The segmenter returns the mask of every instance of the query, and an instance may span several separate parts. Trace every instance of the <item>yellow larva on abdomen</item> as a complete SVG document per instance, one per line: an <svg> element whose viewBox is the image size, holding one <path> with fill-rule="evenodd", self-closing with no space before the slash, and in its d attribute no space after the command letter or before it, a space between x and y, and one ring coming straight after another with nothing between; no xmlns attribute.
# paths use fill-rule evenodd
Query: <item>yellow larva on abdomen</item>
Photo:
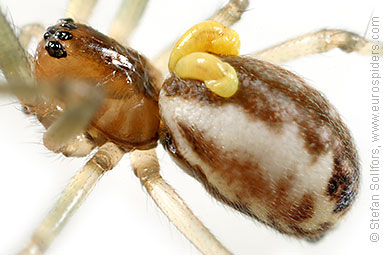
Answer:
<svg viewBox="0 0 383 255"><path fill-rule="evenodd" d="M166 128L166 136L162 139L171 155L183 169L202 183L210 194L224 203L284 233L312 240L318 239L338 221L350 207L357 193L359 181L359 168L358 157L350 134L334 108L320 93L307 85L301 78L290 72L272 64L251 58L231 56L221 56L222 60L228 63L236 69L239 81L238 93L229 98L223 98L214 94L201 82L195 80L181 79L174 74L164 83L159 102L161 116Z"/></svg>

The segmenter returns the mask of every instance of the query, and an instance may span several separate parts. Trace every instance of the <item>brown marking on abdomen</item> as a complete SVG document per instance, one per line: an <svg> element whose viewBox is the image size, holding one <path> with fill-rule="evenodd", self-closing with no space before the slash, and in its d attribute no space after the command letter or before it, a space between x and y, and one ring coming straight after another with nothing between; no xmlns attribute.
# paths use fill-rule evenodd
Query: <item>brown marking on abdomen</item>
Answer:
<svg viewBox="0 0 383 255"><path fill-rule="evenodd" d="M183 136L187 141L189 146L192 146L192 150L206 163L211 166L212 171L219 174L229 188L232 187L230 192L234 193L237 200L233 201L223 196L221 192L208 181L204 172L200 167L187 163L192 170L194 177L198 175L198 180L203 183L206 189L217 199L254 218L259 219L254 212L249 213L250 205L254 203L262 204L272 218L284 223L286 225L296 225L306 220L311 219L314 215L314 197L310 194L304 194L298 202L290 197L293 193L294 171L287 171L286 176L282 176L276 183L265 177L266 170L259 167L259 165L253 162L241 162L233 155L229 156L228 153L220 150L215 146L213 141L208 140L201 131L184 125L183 123L177 122ZM279 228L280 232L289 233L285 230ZM272 222L267 222L268 225L276 225ZM173 149L177 147L173 143L171 146ZM246 210L241 209L246 208Z"/></svg>
<svg viewBox="0 0 383 255"><path fill-rule="evenodd" d="M356 196L359 183L359 172L355 170L354 166L350 166L350 160L348 159L351 155L342 154L339 150L334 156L334 166L333 170L332 175L328 183L327 191L327 195L330 196L330 199L336 201L335 207L333 210L334 213L345 213L354 200Z"/></svg>
<svg viewBox="0 0 383 255"><path fill-rule="evenodd" d="M302 198L298 205L293 205L291 209L290 210L291 219L296 222L301 222L307 219L309 219L313 217L314 213L314 199L313 195L307 194L305 194Z"/></svg>

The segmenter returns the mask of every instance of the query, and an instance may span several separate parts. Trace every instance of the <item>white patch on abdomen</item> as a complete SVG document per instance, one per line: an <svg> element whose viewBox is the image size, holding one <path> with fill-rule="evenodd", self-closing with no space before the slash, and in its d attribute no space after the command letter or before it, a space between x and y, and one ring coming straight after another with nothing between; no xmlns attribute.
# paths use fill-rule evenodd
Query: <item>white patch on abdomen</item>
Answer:
<svg viewBox="0 0 383 255"><path fill-rule="evenodd" d="M292 181L293 187L288 195L289 200L299 202L303 195L308 193L313 195L315 204L314 216L301 224L309 228L314 224L319 224L325 221L332 221L335 216L332 214L333 204L326 195L326 191L333 167L333 151L328 152L315 158L309 152L305 145L305 141L295 121L284 122L277 132L269 124L246 113L241 106L233 104L226 104L216 107L202 103L194 99L184 99L180 97L169 97L160 95L160 112L162 119L171 131L179 151L191 165L199 165L210 183L218 189L222 195L232 201L238 199L233 191L235 184L228 187L226 182L222 179L222 175L213 170L210 165L203 161L184 137L177 123L181 123L198 131L209 141L213 143L216 148L235 159L244 162L252 162L265 171L263 175L268 177L270 184L275 183L293 173L294 177ZM263 221L268 222L267 213L256 199L248 207L258 213L253 213ZM329 131L325 128L323 136L330 136Z"/></svg>

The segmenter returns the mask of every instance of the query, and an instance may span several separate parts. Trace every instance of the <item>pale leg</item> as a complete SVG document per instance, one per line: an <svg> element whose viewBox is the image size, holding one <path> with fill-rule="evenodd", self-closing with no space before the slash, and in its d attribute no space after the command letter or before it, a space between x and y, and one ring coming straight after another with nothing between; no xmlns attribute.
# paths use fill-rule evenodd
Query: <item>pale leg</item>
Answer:
<svg viewBox="0 0 383 255"><path fill-rule="evenodd" d="M329 51L335 48L339 48L346 52L355 52L364 55L383 55L383 44L379 43L379 49L374 50L373 46L377 44L362 37L354 33L342 30L322 30L320 31L306 34L289 40L261 51L251 54L250 55L260 59L272 62L276 64L282 63L301 57L318 53L321 53Z"/></svg>
<svg viewBox="0 0 383 255"><path fill-rule="evenodd" d="M40 226L36 230L31 239L21 254L26 255L34 255L43 254L65 225L68 220L85 200L101 177L105 172L114 168L125 153L112 143L107 143L102 146L94 156L72 180L64 191L59 199Z"/></svg>
<svg viewBox="0 0 383 255"><path fill-rule="evenodd" d="M33 83L34 79L32 74L32 70L24 49L21 45L18 39L14 33L12 28L3 14L1 12L0 17L0 67L5 78L7 79L11 86L14 85L22 85L28 88L33 87ZM35 96L23 96L19 95L19 100L25 103L30 105L34 105L38 102L38 98Z"/></svg>
<svg viewBox="0 0 383 255"><path fill-rule="evenodd" d="M33 38L41 39L44 37L42 37L45 31L45 28L40 24L35 23L31 24L25 25L21 28L21 31L19 35L19 40L21 44L21 45L25 50L28 47L30 42Z"/></svg>
<svg viewBox="0 0 383 255"><path fill-rule="evenodd" d="M119 8L119 10L109 30L109 36L123 44L127 44L130 37L133 31L136 27L140 20L147 4L148 0L124 0Z"/></svg>
<svg viewBox="0 0 383 255"><path fill-rule="evenodd" d="M246 10L249 4L249 0L230 0L228 4L223 7L207 20L214 20L219 22L226 26L231 26L240 20L242 15Z"/></svg>
<svg viewBox="0 0 383 255"><path fill-rule="evenodd" d="M66 105L66 109L62 114L58 115L56 120L49 127L47 131L44 135L44 145L49 149L53 151L60 151L61 147L66 144L72 139L81 134L88 127L90 122L94 115L102 104L103 96L102 91L91 85L79 83L63 84L60 89L54 89L51 94L50 98L58 99Z"/></svg>
<svg viewBox="0 0 383 255"><path fill-rule="evenodd" d="M231 254L200 221L192 212L178 194L174 190L171 186L164 181L160 174L160 168L155 150L151 149L146 151L140 151L136 150L131 153L131 160L134 171L136 175L140 180L142 184L160 209L185 237L192 243L204 254L213 254L217 255L226 254Z"/></svg>
<svg viewBox="0 0 383 255"><path fill-rule="evenodd" d="M230 0L228 3L209 18L206 20L214 20L220 22L226 26L230 26L234 24L239 21L243 13L249 5L248 0ZM159 54L154 60L154 64L163 74L167 73L167 67L170 54L172 48L174 43L172 43Z"/></svg>
<svg viewBox="0 0 383 255"><path fill-rule="evenodd" d="M85 23L87 22L93 11L93 10L97 3L97 0L69 0L65 14L65 18L72 18L78 22Z"/></svg>

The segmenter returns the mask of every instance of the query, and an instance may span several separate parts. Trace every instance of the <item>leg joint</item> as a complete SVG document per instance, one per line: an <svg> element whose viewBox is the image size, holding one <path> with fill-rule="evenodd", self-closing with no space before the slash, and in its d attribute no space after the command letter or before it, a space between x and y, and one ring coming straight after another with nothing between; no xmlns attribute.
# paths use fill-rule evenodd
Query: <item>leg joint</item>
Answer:
<svg viewBox="0 0 383 255"><path fill-rule="evenodd" d="M348 53L355 51L357 51L363 47L368 41L364 38L357 34L348 31L342 30L329 30L325 29L320 31L321 34L323 34L324 42L324 46L325 51L327 51L333 48L338 48Z"/></svg>

